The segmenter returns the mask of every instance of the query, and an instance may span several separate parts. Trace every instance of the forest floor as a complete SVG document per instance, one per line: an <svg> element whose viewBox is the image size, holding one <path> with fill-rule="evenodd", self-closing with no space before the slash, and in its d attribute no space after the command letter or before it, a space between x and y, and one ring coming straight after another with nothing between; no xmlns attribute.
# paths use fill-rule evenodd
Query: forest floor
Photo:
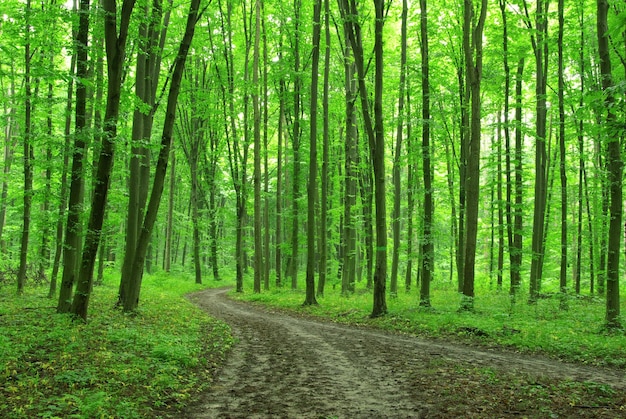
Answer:
<svg viewBox="0 0 626 419"><path fill-rule="evenodd" d="M365 327L352 327L270 309L260 305L234 301L227 297L227 289L208 289L190 295L189 299L211 315L228 323L237 341L209 391L184 413L187 418L464 418L626 418L626 372L568 363L540 356L522 354L502 349L481 347L390 333Z"/></svg>

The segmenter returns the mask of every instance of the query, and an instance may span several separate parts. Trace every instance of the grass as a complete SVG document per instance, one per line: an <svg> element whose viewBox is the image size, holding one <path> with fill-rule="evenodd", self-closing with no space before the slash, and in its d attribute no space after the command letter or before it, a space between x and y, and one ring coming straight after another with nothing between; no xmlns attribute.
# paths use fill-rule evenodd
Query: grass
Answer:
<svg viewBox="0 0 626 419"><path fill-rule="evenodd" d="M482 345L503 347L529 353L540 353L568 361L617 368L626 368L626 335L621 331L609 333L603 328L605 304L603 299L593 297L577 298L573 296L568 297L568 311L561 310L558 296L539 300L535 305L526 304L528 296L522 292L518 295L517 302L513 304L508 293L485 289L476 289L475 308L474 312L459 312L460 297L450 284L435 283L431 292L432 308L420 308L418 291L405 292L401 290L396 297L387 296L388 315L371 320L372 295L368 290L360 289L348 296L341 296L339 292L328 287L324 297L318 299L319 306L302 307L305 290L275 289L258 294L251 293L237 294L232 292L235 298L252 301L298 313L326 318L336 322L367 326L436 339L440 338ZM250 284L245 290L253 289Z"/></svg>
<svg viewBox="0 0 626 419"><path fill-rule="evenodd" d="M12 288L5 287L0 296L0 418L110 418L173 417L211 383L215 365L219 364L232 343L229 327L210 318L184 298L184 294L201 289L189 276L146 275L143 282L140 309L136 315L127 315L113 308L118 286L117 278L106 278L106 285L94 289L88 324L73 322L69 316L55 314L56 301L41 297L47 294L43 287L28 288L24 296L16 297Z"/></svg>

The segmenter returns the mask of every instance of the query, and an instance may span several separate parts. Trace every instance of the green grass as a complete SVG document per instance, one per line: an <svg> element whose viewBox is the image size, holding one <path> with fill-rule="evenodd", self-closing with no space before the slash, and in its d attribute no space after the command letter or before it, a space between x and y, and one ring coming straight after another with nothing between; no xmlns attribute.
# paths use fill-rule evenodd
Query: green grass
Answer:
<svg viewBox="0 0 626 419"><path fill-rule="evenodd" d="M229 327L210 318L184 298L185 294L203 288L194 284L190 277L152 276L147 275L143 282L140 306L137 315L126 315L113 307L117 293L118 278L106 278L106 285L94 288L88 323L73 322L69 316L55 314L56 301L43 298L47 290L41 287L28 288L24 296L16 297L13 288L4 288L0 296L0 418L110 418L177 417L176 413L211 383L214 368L221 360L232 343Z"/></svg>
<svg viewBox="0 0 626 419"><path fill-rule="evenodd" d="M621 368L626 368L626 337L623 331L608 334L603 327L605 311L604 299L598 298L584 298L568 297L568 311L560 310L558 296L539 300L534 306L526 303L528 296L523 293L518 294L517 303L513 304L508 293L484 289L476 289L475 312L459 312L460 297L452 285L435 283L431 292L432 309L419 308L419 296L416 290L407 293L403 290L395 297L387 296L388 315L371 320L372 295L368 290L360 289L350 296L341 296L338 290L328 287L324 297L318 299L319 306L303 307L304 290L275 289L258 294L248 292L238 295L232 292L235 298L252 301L302 314L324 317L336 322L368 326L436 339L444 339L482 345L503 347L530 353L541 353L557 358L580 363ZM244 290L252 290L251 284Z"/></svg>

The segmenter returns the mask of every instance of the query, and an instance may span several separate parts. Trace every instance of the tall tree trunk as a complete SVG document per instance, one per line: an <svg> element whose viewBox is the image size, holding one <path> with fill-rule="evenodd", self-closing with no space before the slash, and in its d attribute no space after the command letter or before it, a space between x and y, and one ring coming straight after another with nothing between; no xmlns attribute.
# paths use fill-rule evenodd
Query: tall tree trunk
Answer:
<svg viewBox="0 0 626 419"><path fill-rule="evenodd" d="M79 271L76 292L70 309L73 314L86 320L93 281L93 274L107 200L117 134L117 121L119 113L122 77L127 37L131 14L135 4L135 0L124 0L122 7L118 30L117 3L113 0L103 0L105 36L107 59L108 89L102 143L94 185L92 203Z"/></svg>
<svg viewBox="0 0 626 419"><path fill-rule="evenodd" d="M523 167L522 163L523 151L523 145L522 118L523 114L522 95L523 82L524 58L521 58L518 62L516 74L516 85L515 90L516 94L515 113L515 140L514 163L514 191L515 195L514 202L513 241L513 245L510 251L511 274L510 293L513 297L521 285L521 267L523 251L523 238L522 234L523 222Z"/></svg>
<svg viewBox="0 0 626 419"><path fill-rule="evenodd" d="M434 245L432 233L432 227L434 210L432 176L431 160L430 127L430 98L428 33L427 24L427 0L420 0L420 8L421 14L420 27L421 41L422 97L422 152L424 188L424 215L423 224L421 281L420 294L420 306L426 307L430 307L430 284L433 278L434 266Z"/></svg>
<svg viewBox="0 0 626 419"><path fill-rule="evenodd" d="M403 0L402 5L401 50L400 75L398 97L398 112L396 128L396 138L392 173L394 190L394 201L392 219L393 244L392 263L392 267L390 281L390 293L397 296L398 288L398 276L400 251L401 221L401 167L403 162L402 155L402 148L404 117L404 109L406 74L407 40L407 26L408 4L407 0ZM421 43L424 44L423 38Z"/></svg>
<svg viewBox="0 0 626 419"><path fill-rule="evenodd" d="M293 166L292 220L291 241L291 253L288 260L287 274L291 279L291 289L297 289L297 280L299 255L300 216L299 212L300 190L300 168L301 164L300 151L301 127L301 100L302 78L300 74L301 68L300 45L300 18L301 0L294 0L294 13L295 17L294 40L294 83L293 102L294 110L292 132Z"/></svg>
<svg viewBox="0 0 626 419"><path fill-rule="evenodd" d="M63 254L63 270L57 310L60 313L70 312L73 287L77 277L77 268L80 252L80 216L82 208L84 182L83 177L83 166L85 157L87 140L86 123L86 110L87 88L86 83L88 68L89 5L89 0L80 0L79 25L76 35L76 95L74 144L73 148L67 221Z"/></svg>
<svg viewBox="0 0 626 419"><path fill-rule="evenodd" d="M538 0L536 5L535 26L531 36L536 63L536 126L535 157L535 178L534 201L531 266L529 286L529 303L535 303L537 299L541 280L542 265L544 248L544 225L547 202L547 168L548 155L546 149L547 102L546 94L547 82L547 65L548 53L547 30L547 13L549 0ZM533 29L528 16L526 1L525 5L529 28Z"/></svg>
<svg viewBox="0 0 626 419"><path fill-rule="evenodd" d="M60 193L58 209L58 217L56 225L55 246L55 252L49 290L48 298L52 298L56 297L58 272L59 272L61 256L63 253L63 240L64 236L63 232L65 224L64 221L69 191L67 182L67 178L69 167L69 159L71 143L71 125L72 119L71 115L73 100L73 96L74 82L72 77L68 83L66 105L66 112L64 128L64 145L62 151L63 158L60 187ZM75 53L72 57L70 65L70 74L74 74L76 67Z"/></svg>
<svg viewBox="0 0 626 419"><path fill-rule="evenodd" d="M329 163L330 155L329 144L330 140L329 121L329 94L330 72L330 11L329 0L323 0L324 6L325 48L323 91L323 134L321 180L320 225L320 247L319 252L320 256L318 285L317 290L317 296L323 297L328 268L328 239L329 235L328 230L328 212L329 204L328 200L329 190Z"/></svg>
<svg viewBox="0 0 626 419"><path fill-rule="evenodd" d="M284 175L283 164L283 150L285 111L285 104L284 95L285 91L284 84L282 80L279 85L279 109L277 135L277 157L276 192L275 223L276 227L275 236L275 284L277 288L282 287L282 263L283 255L282 251L283 241L283 188L283 179Z"/></svg>
<svg viewBox="0 0 626 419"><path fill-rule="evenodd" d="M315 274L317 266L316 262L317 256L315 247L316 231L316 218L317 178L317 132L319 63L321 32L321 10L322 0L315 0L314 4L313 25L311 79L310 112L309 153L309 170L307 194L308 201L307 216L307 253L306 284L306 296L303 305L317 305L315 294Z"/></svg>
<svg viewBox="0 0 626 419"><path fill-rule="evenodd" d="M407 238L407 243L406 250L407 262L405 276L405 290L408 294L410 290L413 277L413 259L415 258L414 251L414 224L415 202L415 194L417 189L414 180L416 177L416 165L413 151L414 148L412 136L412 127L410 115L411 115L411 97L410 80L407 80L406 105L406 119L407 124L406 133L407 143L406 147L407 153L407 215L406 214L407 224L406 232Z"/></svg>
<svg viewBox="0 0 626 419"><path fill-rule="evenodd" d="M619 268L623 205L622 190L622 181L623 163L621 157L621 146L620 135L615 124L616 117L612 109L614 99L611 90L613 85L607 17L609 4L607 0L597 0L597 26L598 48L600 63L600 71L602 78L602 86L605 96L606 113L604 131L604 137L608 144L607 149L607 172L609 188L610 206L610 214L607 257L606 288L606 327L611 328L620 328Z"/></svg>
<svg viewBox="0 0 626 419"><path fill-rule="evenodd" d="M343 215L342 262L342 294L345 295L354 291L356 272L356 240L355 209L357 190L357 147L358 137L355 104L357 90L354 72L354 60L350 48L348 36L346 36L346 44L344 52L345 96L345 110L346 124L344 144L345 156L345 165L343 186L344 190L343 197L344 211Z"/></svg>
<svg viewBox="0 0 626 419"><path fill-rule="evenodd" d="M264 273L263 242L263 228L261 208L261 121L259 98L259 77L260 45L261 17L261 0L255 0L255 23L252 78L252 85L253 91L252 95L254 127L254 171L253 175L254 181L254 271L254 293L261 293L261 285Z"/></svg>
<svg viewBox="0 0 626 419"><path fill-rule="evenodd" d="M504 218L505 208L503 208L504 203L503 184L502 151L502 142L501 138L498 138L496 152L497 163L496 166L497 172L496 189L498 220L498 226L497 230L498 234L498 244L497 267L497 288L500 292L502 288L503 282L505 240L504 236L505 232L505 225ZM501 137L501 130L499 123L498 136Z"/></svg>
<svg viewBox="0 0 626 419"><path fill-rule="evenodd" d="M31 76L31 51L30 28L31 0L26 0L25 13L26 37L24 51L25 58L24 79L25 98L24 101L24 127L23 150L23 160L24 180L23 201L24 205L23 212L20 254L20 261L17 280L17 290L18 294L22 294L26 279L28 256L28 250L31 216L31 212L33 189L33 177L32 156L33 152L32 109Z"/></svg>
<svg viewBox="0 0 626 419"><path fill-rule="evenodd" d="M563 37L564 29L564 0L558 0L558 19L559 23L558 36L558 95L559 129L560 176L561 186L561 242L560 275L560 291L562 296L560 305L561 309L567 309L567 301L565 297L567 290L567 266L568 262L567 255L568 242L567 227L567 215L568 205L566 163L565 130L564 91Z"/></svg>
<svg viewBox="0 0 626 419"><path fill-rule="evenodd" d="M486 16L487 0L481 0L481 7L479 17L476 22L474 12L474 5L472 0L465 0L464 7L464 48L467 84L470 94L470 137L468 143L467 165L465 183L465 190L467 195L465 223L465 234L463 284L463 299L461 305L462 310L474 310L474 292L475 260L477 239L478 217L478 209L480 186L479 178L480 170L481 113L481 103L480 92L482 73L482 41L484 24Z"/></svg>
<svg viewBox="0 0 626 419"><path fill-rule="evenodd" d="M202 13L199 9L201 0L192 0L190 5L184 34L179 46L178 52L174 64L174 69L171 77L164 123L161 138L161 145L156 167L153 184L146 212L138 242L132 267L132 281L128 291L129 298L125 300L123 308L125 312L133 311L137 308L145 259L152 231L155 223L162 194L164 187L168 161L171 149L177 102L184 68L189 50L193 39L195 26Z"/></svg>
<svg viewBox="0 0 626 419"><path fill-rule="evenodd" d="M6 219L6 214L8 203L9 184L8 180L13 161L14 151L17 145L17 137L15 134L17 124L16 111L15 107L4 104L4 112L6 116L6 126L4 132L3 174L0 196L0 254L5 255L7 252L6 242L3 235ZM14 60L12 58L10 68L11 79L8 93L11 97L15 97L15 84L16 76L15 71Z"/></svg>

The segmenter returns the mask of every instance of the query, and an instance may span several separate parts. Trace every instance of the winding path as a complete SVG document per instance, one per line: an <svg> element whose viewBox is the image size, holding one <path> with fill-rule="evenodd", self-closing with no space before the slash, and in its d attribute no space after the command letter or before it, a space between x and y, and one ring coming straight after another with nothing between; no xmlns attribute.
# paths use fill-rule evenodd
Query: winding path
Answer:
<svg viewBox="0 0 626 419"><path fill-rule="evenodd" d="M237 342L213 386L200 402L186 413L189 418L438 418L456 417L462 411L464 417L492 417L494 411L501 417L541 417L540 412L534 412L528 400L501 400L506 392L493 394L485 384L493 370L498 377L528 377L532 381L546 377L550 379L592 382L609 386L622 394L626 389L626 380L624 372L568 364L548 359L445 343L387 333L366 328L348 326L297 317L226 298L227 289L209 289L190 295L190 300L214 317L230 324ZM615 407L599 408L581 409L582 417L616 417ZM468 371L474 372L468 379Z"/></svg>

